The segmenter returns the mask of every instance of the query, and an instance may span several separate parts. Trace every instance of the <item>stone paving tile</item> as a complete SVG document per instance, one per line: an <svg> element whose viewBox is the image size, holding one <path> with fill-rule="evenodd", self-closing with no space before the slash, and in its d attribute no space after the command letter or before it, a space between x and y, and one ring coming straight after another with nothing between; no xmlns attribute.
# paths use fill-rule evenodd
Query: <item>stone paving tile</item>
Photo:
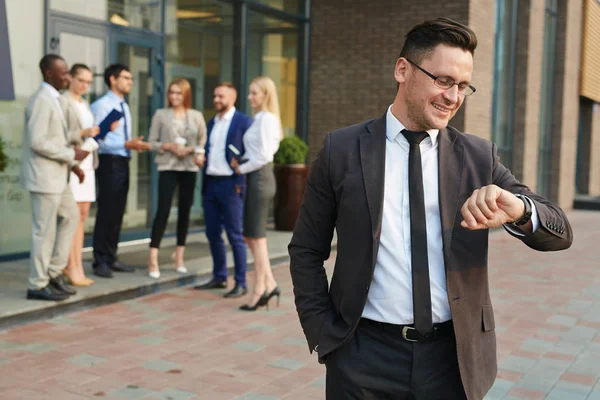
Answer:
<svg viewBox="0 0 600 400"><path fill-rule="evenodd" d="M256 352L265 348L265 346L260 344L249 342L238 342L240 343L235 343L232 347L239 350L247 352Z"/></svg>
<svg viewBox="0 0 600 400"><path fill-rule="evenodd" d="M187 400L197 398L197 394L177 389L173 389L169 388L164 390L159 393L152 394L152 397L157 399L164 400Z"/></svg>
<svg viewBox="0 0 600 400"><path fill-rule="evenodd" d="M263 395L258 393L249 393L247 394L246 394L236 398L236 400L279 400L280 398L281 397Z"/></svg>
<svg viewBox="0 0 600 400"><path fill-rule="evenodd" d="M128 386L115 391L113 391L108 393L110 396L121 397L128 399L138 399L150 394L154 394L154 392L148 389L142 388L135 386Z"/></svg>
<svg viewBox="0 0 600 400"><path fill-rule="evenodd" d="M71 318L67 316L57 316L59 317L55 317L48 320L49 323L59 325L73 325L79 322L75 319Z"/></svg>
<svg viewBox="0 0 600 400"><path fill-rule="evenodd" d="M272 325L259 323L252 323L248 325L247 324L246 329L259 331L260 332L269 332L274 330L275 329Z"/></svg>
<svg viewBox="0 0 600 400"><path fill-rule="evenodd" d="M143 368L161 372L166 372L172 370L178 369L180 366L179 364L163 360L154 360L146 362L143 366Z"/></svg>
<svg viewBox="0 0 600 400"><path fill-rule="evenodd" d="M93 355L87 354L80 354L78 355L73 357L67 360L70 362L74 364L85 366L91 366L98 365L106 361L106 359L102 357L98 357Z"/></svg>
<svg viewBox="0 0 600 400"><path fill-rule="evenodd" d="M515 382L505 380L498 378L494 383L494 384L490 390L484 398L484 400L499 400L504 398L507 394L514 386Z"/></svg>
<svg viewBox="0 0 600 400"><path fill-rule="evenodd" d="M39 354L46 353L56 349L56 346L52 344L40 342L38 343L34 343L26 345L20 347L20 350L32 353Z"/></svg>
<svg viewBox="0 0 600 400"><path fill-rule="evenodd" d="M499 364L499 367L506 370L520 372L525 373L535 366L538 360L533 359L515 356L506 356Z"/></svg>
<svg viewBox="0 0 600 400"><path fill-rule="evenodd" d="M168 341L162 337L154 336L142 336L134 339L136 343L148 345L160 345Z"/></svg>
<svg viewBox="0 0 600 400"><path fill-rule="evenodd" d="M273 361L269 363L270 366L292 370L296 370L306 365L305 363L294 359L282 358Z"/></svg>
<svg viewBox="0 0 600 400"><path fill-rule="evenodd" d="M316 387L325 387L326 380L324 376L323 376L316 379L312 382L311 381L311 386Z"/></svg>
<svg viewBox="0 0 600 400"><path fill-rule="evenodd" d="M155 332L158 331L162 331L168 329L167 325L152 323L144 323L146 324L138 325L136 328L143 331L151 331Z"/></svg>
<svg viewBox="0 0 600 400"><path fill-rule="evenodd" d="M303 338L287 338L281 341L282 344L296 346L306 348L307 346L306 340Z"/></svg>

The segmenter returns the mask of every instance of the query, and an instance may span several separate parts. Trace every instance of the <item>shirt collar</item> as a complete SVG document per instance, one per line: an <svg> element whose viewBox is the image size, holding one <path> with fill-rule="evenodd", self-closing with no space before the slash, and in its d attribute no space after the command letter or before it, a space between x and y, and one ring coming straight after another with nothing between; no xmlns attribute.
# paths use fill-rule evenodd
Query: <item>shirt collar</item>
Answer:
<svg viewBox="0 0 600 400"><path fill-rule="evenodd" d="M390 105L387 112L386 117L386 135L389 140L393 141L397 139L398 135L402 136L403 139L406 140L401 132L405 127L396 117L391 111L392 105ZM432 129L425 131L428 133L431 140L432 146L435 146L438 137L439 131L438 129Z"/></svg>
<svg viewBox="0 0 600 400"><path fill-rule="evenodd" d="M115 93L111 90L109 90L106 95L108 97L113 101L120 103L125 101L125 99L120 97Z"/></svg>
<svg viewBox="0 0 600 400"><path fill-rule="evenodd" d="M226 120L231 120L236 111L235 105L222 116L222 117L218 115L214 119L218 122Z"/></svg>
<svg viewBox="0 0 600 400"><path fill-rule="evenodd" d="M59 98L60 96L60 95L59 91L54 88L53 86L46 82L43 82L42 84L50 93L53 97L54 98Z"/></svg>

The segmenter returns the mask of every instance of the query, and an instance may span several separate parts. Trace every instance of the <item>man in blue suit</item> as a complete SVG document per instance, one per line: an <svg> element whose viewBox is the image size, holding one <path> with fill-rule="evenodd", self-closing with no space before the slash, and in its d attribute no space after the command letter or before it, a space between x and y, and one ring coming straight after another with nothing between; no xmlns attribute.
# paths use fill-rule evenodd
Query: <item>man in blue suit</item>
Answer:
<svg viewBox="0 0 600 400"><path fill-rule="evenodd" d="M243 211L246 189L245 176L236 174L230 165L235 154L230 150L230 144L238 149L240 154L244 154L243 136L252 123L252 118L236 110L234 106L237 96L236 88L231 83L220 83L214 90L213 104L218 114L207 123L208 138L205 150L206 161L203 179L203 205L206 228L206 235L209 241L213 260L213 277L209 282L195 287L195 289L226 289L227 271L225 242L222 237L222 231L224 227L233 252L235 271L235 287L224 296L229 298L242 296L247 293L246 282L246 247L243 237Z"/></svg>

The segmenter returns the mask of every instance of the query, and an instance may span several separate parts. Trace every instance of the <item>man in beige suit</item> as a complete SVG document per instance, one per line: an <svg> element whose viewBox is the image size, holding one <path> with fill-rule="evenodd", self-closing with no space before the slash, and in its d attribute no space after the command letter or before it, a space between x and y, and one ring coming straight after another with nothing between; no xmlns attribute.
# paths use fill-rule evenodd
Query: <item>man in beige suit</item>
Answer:
<svg viewBox="0 0 600 400"><path fill-rule="evenodd" d="M59 92L68 85L68 68L66 63L61 57L51 54L43 57L40 66L44 81L38 91L31 98L25 111L25 130L21 170L21 181L25 189L30 191L33 220L30 262L30 273L27 298L54 301L63 300L76 292L65 284L62 272L67 263L73 236L78 223L79 214L75 201L68 185L69 172L72 168L81 181L84 173L75 165L75 161L80 161L89 153L78 148L70 147L63 115L58 102Z"/></svg>

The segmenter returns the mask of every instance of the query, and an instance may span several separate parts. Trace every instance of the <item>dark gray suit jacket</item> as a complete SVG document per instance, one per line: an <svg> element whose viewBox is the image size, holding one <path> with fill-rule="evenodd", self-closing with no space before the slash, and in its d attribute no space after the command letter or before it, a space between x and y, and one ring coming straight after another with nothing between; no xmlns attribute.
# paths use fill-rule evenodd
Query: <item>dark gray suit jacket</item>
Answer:
<svg viewBox="0 0 600 400"><path fill-rule="evenodd" d="M312 166L300 213L289 248L296 306L311 353L317 348L320 362L324 362L326 356L351 338L363 313L377 257L381 228L384 193L386 130L385 113L382 117L330 133ZM448 295L456 336L459 365L465 391L469 399L482 399L493 383L497 372L495 326L488 281L488 230L471 231L460 226L462 219L460 208L474 190L490 184L494 184L513 193L523 193L534 201L540 221L539 227L535 233L519 238L529 247L542 251L567 249L572 243L572 230L563 211L519 182L498 160L495 144L449 127L439 133L439 200ZM329 287L323 263L329 258L334 228L337 232L337 254L334 272Z"/></svg>

